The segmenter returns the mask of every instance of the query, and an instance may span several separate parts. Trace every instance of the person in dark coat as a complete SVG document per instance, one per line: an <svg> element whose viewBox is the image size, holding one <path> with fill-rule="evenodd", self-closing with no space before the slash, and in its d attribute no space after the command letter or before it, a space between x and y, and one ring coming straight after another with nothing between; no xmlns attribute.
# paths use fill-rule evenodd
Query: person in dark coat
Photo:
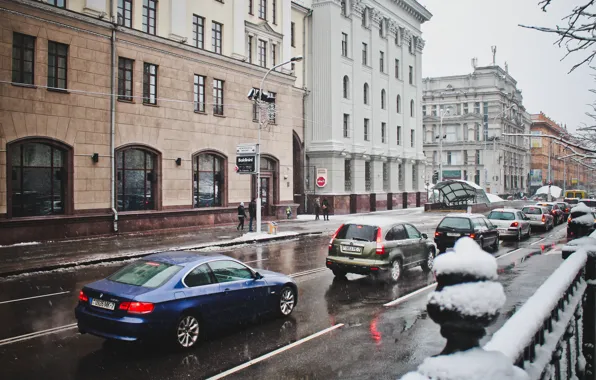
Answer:
<svg viewBox="0 0 596 380"><path fill-rule="evenodd" d="M256 203L254 197L249 204L248 208L249 214L249 232L252 232L253 230L253 221L256 217Z"/></svg>
<svg viewBox="0 0 596 380"><path fill-rule="evenodd" d="M244 222L246 215L245 211L244 202L241 202L239 206L238 207L238 219L239 223L237 227L237 230L243 230L244 226Z"/></svg>
<svg viewBox="0 0 596 380"><path fill-rule="evenodd" d="M317 197L314 202L314 208L315 216L315 220L320 220L319 216L320 214L320 205L319 200Z"/></svg>
<svg viewBox="0 0 596 380"><path fill-rule="evenodd" d="M324 220L330 221L329 220L329 204L327 199L325 198L324 197L322 204L323 214Z"/></svg>

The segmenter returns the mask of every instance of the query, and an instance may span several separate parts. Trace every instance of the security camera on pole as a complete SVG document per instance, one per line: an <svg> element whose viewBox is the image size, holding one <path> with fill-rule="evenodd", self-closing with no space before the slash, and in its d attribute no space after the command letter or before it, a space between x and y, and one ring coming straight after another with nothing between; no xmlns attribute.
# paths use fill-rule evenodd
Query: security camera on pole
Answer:
<svg viewBox="0 0 596 380"><path fill-rule="evenodd" d="M249 100L254 100L257 109L258 125L258 140L256 148L256 172L257 176L256 193L256 232L260 233L262 229L261 226L261 217L262 213L261 206L261 196L260 165L261 151L260 147L261 139L261 129L266 120L262 120L262 115L260 111L260 106L268 106L266 105L272 101L269 95L263 93L263 88L264 82L270 72L281 66L294 62L302 61L303 57L301 56L296 56L289 60L276 65L269 69L262 79L259 88L258 93L253 89L251 89L248 95Z"/></svg>

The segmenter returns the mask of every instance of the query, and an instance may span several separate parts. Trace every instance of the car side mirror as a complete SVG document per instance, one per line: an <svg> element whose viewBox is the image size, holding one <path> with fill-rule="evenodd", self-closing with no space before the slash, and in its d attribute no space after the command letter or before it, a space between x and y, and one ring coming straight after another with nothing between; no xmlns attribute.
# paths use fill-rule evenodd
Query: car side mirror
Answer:
<svg viewBox="0 0 596 380"><path fill-rule="evenodd" d="M421 235L423 239L428 239L428 235L426 233L422 233Z"/></svg>
<svg viewBox="0 0 596 380"><path fill-rule="evenodd" d="M257 280L262 279L263 277L259 272L255 272L254 275L254 279Z"/></svg>

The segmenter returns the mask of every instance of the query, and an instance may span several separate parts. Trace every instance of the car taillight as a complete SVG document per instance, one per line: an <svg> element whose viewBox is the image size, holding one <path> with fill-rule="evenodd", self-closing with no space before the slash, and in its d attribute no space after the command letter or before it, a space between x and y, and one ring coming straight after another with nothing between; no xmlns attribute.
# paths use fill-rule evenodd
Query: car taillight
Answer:
<svg viewBox="0 0 596 380"><path fill-rule="evenodd" d="M520 224L516 221L512 223L510 227L518 227L519 225Z"/></svg>
<svg viewBox="0 0 596 380"><path fill-rule="evenodd" d="M86 302L88 302L88 297L83 291L82 289L79 294L79 301Z"/></svg>
<svg viewBox="0 0 596 380"><path fill-rule="evenodd" d="M435 232L435 237L439 237L441 234L441 232Z"/></svg>
<svg viewBox="0 0 596 380"><path fill-rule="evenodd" d="M383 244L382 243L382 230L380 227L377 229L376 246L376 254L379 255L385 254L385 248Z"/></svg>
<svg viewBox="0 0 596 380"><path fill-rule="evenodd" d="M546 221L546 217L543 213L542 218L542 222L545 223Z"/></svg>
<svg viewBox="0 0 596 380"><path fill-rule="evenodd" d="M330 240L328 248L330 252L331 251L333 242L336 237L341 229L343 228L344 224L342 224L335 232L332 236Z"/></svg>
<svg viewBox="0 0 596 380"><path fill-rule="evenodd" d="M137 314L144 314L151 313L154 309L154 304L145 302L121 302L118 309L127 311L128 313Z"/></svg>
<svg viewBox="0 0 596 380"><path fill-rule="evenodd" d="M470 233L472 234L469 234L469 237L473 239L475 239L476 235L474 233Z"/></svg>
<svg viewBox="0 0 596 380"><path fill-rule="evenodd" d="M572 220L571 216L569 216L567 221L569 224Z"/></svg>

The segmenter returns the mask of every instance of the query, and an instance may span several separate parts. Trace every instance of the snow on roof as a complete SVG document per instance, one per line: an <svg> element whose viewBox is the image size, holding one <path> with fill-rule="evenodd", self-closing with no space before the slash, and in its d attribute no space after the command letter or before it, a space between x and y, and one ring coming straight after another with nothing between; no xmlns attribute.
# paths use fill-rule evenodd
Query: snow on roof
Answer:
<svg viewBox="0 0 596 380"><path fill-rule="evenodd" d="M549 190L549 187L550 187L550 193L553 197L557 198L561 196L562 190L560 187L552 185L553 186L547 186L543 186L538 189L535 194L548 194Z"/></svg>
<svg viewBox="0 0 596 380"><path fill-rule="evenodd" d="M480 278L484 278L488 280L493 280L497 279L497 262L495 258L481 249L479 245L473 240L467 237L462 237L456 243L453 250L440 255L436 258L433 266L435 275L459 273L472 275Z"/></svg>
<svg viewBox="0 0 596 380"><path fill-rule="evenodd" d="M441 310L448 310L458 312L465 315L480 317L487 315L495 315L504 304L506 299L502 285L496 282L487 281L485 282L478 282L466 283L444 287L441 291L435 291L430 294L428 298L428 304L438 305Z"/></svg>
<svg viewBox="0 0 596 380"><path fill-rule="evenodd" d="M528 380L529 378L525 371L513 365L512 361L500 352L492 351L486 351L479 348L475 348L466 351L426 358L418 368L418 373L431 379L450 380L501 380L505 379L512 380ZM424 379L424 377L411 377L406 380L411 380Z"/></svg>
<svg viewBox="0 0 596 380"><path fill-rule="evenodd" d="M486 195L488 199L491 203L498 202L503 202L506 201L497 195L489 193L486 193Z"/></svg>
<svg viewBox="0 0 596 380"><path fill-rule="evenodd" d="M591 213L592 211L592 209L582 202L580 202L569 211L572 213L576 212Z"/></svg>
<svg viewBox="0 0 596 380"><path fill-rule="evenodd" d="M590 210L590 213L579 217L573 218L571 219L571 223L584 225L591 226L595 224L595 220Z"/></svg>

